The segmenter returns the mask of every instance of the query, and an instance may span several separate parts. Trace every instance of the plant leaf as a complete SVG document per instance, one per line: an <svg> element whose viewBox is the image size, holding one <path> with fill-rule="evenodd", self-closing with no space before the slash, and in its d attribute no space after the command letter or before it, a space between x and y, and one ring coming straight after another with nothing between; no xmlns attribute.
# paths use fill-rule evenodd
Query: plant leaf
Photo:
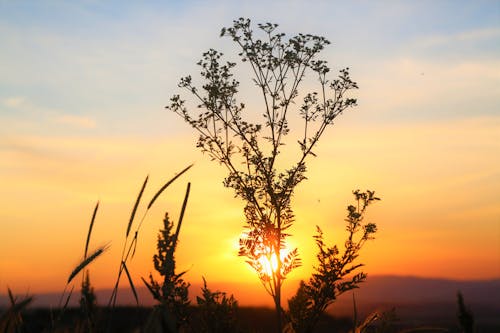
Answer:
<svg viewBox="0 0 500 333"><path fill-rule="evenodd" d="M136 304L139 305L138 295L137 294L134 284L127 267L125 262L122 261L122 264L126 273L127 277L136 301Z"/></svg>
<svg viewBox="0 0 500 333"><path fill-rule="evenodd" d="M187 204L188 198L189 196L191 183L188 183L187 186L185 195L183 203L181 210L179 219L176 230L173 247L175 248L178 238L178 236L180 232L180 230L184 215Z"/></svg>
<svg viewBox="0 0 500 333"><path fill-rule="evenodd" d="M143 282L146 286L152 295L154 297L152 298L159 299L159 297L158 293L154 291L153 287L142 277L141 278Z"/></svg>

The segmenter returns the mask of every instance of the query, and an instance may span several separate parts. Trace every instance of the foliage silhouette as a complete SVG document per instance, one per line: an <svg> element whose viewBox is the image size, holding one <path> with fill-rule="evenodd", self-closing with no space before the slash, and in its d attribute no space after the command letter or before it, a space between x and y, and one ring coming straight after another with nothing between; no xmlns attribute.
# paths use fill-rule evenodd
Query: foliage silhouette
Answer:
<svg viewBox="0 0 500 333"><path fill-rule="evenodd" d="M88 270L84 272L84 276L82 282L81 288L80 307L81 313L85 328L85 331L89 332L93 332L95 329L95 322L94 318L96 310L97 304L97 299L92 286L90 282L90 275Z"/></svg>
<svg viewBox="0 0 500 333"><path fill-rule="evenodd" d="M81 287L80 308L83 321L84 329L88 332L93 332L95 329L95 322L94 318L97 304L97 299L90 281L90 274L88 269L83 272ZM84 258L87 258L90 241L99 206L99 202L98 200L94 209L89 227L85 244Z"/></svg>
<svg viewBox="0 0 500 333"><path fill-rule="evenodd" d="M173 178L168 181L158 190L150 201L141 219L138 224L131 240L129 240L131 235L130 231L135 220L136 213L144 191L148 182L149 176L146 177L137 197L131 213L131 216L127 225L124 243L119 267L116 281L110 298L107 306L115 307L120 280L124 271L128 278L129 284L136 300L137 304L139 304L139 300L135 291L135 287L128 271L126 264L134 256L137 244L140 229L149 211L153 204L159 196L165 189L183 174L189 170L192 166L192 164L176 174Z"/></svg>
<svg viewBox="0 0 500 333"><path fill-rule="evenodd" d="M185 282L182 277L187 271L176 273L175 251L179 237L180 230L190 190L190 184L188 183L187 189L180 216L175 232L174 233L173 224L170 220L167 212L163 221L163 229L160 230L157 242L157 254L154 255L153 260L155 270L163 277L163 282L157 282L150 272L149 282L142 278L142 280L152 295L159 303L154 309L148 321L146 331L151 331L160 327L165 331L173 333L178 332L180 328L187 325L188 321L190 300L188 298L188 293L189 283Z"/></svg>
<svg viewBox="0 0 500 333"><path fill-rule="evenodd" d="M204 285L202 289L202 296L197 298L197 303L200 314L199 323L201 332L212 333L222 333L239 332L236 317L236 313L238 309L238 305L236 300L233 295L228 297L225 292L218 291L212 292L207 286L205 278L203 278Z"/></svg>
<svg viewBox="0 0 500 333"><path fill-rule="evenodd" d="M26 309L29 304L33 301L33 296L26 295L23 299L19 300L13 294L10 288L8 288L8 296L10 304L9 308L0 317L0 332L17 333L24 332L24 323L22 315L22 311Z"/></svg>
<svg viewBox="0 0 500 333"><path fill-rule="evenodd" d="M55 320L52 321L52 330L54 330L60 323L66 311L74 289L73 285L66 296L66 293L66 292L70 284L79 273L82 272L81 293L80 300L81 320L78 325L80 329L89 332L94 331L94 320L93 316L96 305L96 298L92 287L90 281L88 266L109 249L109 245L104 245L97 248L89 254L89 246L91 237L99 206L99 200L94 208L87 235L85 245L83 258L78 265L74 267L69 276L60 299L58 308L59 312ZM66 297L64 304L62 306L62 303L65 297Z"/></svg>
<svg viewBox="0 0 500 333"><path fill-rule="evenodd" d="M289 318L296 333L308 333L313 331L320 317L331 303L335 301L338 296L347 291L357 288L359 284L365 280L367 275L362 272L354 274L363 264L355 263L363 246L368 240L372 240L377 230L375 223L364 223L364 217L367 207L375 201L381 200L371 191L361 192L357 190L353 192L356 204L347 206L346 229L348 236L344 244L344 250L341 254L336 244L330 247L325 244L322 230L317 226L317 233L314 237L318 250L317 257L318 265L314 268L314 272L308 282L301 281L296 295L289 300Z"/></svg>
<svg viewBox="0 0 500 333"><path fill-rule="evenodd" d="M460 325L462 332L467 333L473 333L474 331L474 317L472 312L465 304L463 296L460 290L457 294L458 313L457 314Z"/></svg>
<svg viewBox="0 0 500 333"><path fill-rule="evenodd" d="M257 25L263 38L255 37L249 19L240 18L234 21L232 27L222 29L221 36L230 37L240 50L238 54L242 62L248 63L253 74L253 81L263 97L263 121L251 122L245 114L245 104L237 101L239 83L233 76L232 71L236 63L222 61L223 54L213 49L206 52L198 63L204 83L200 90L194 85L191 75L180 79L179 87L186 89L197 101L198 112L188 107L186 101L175 94L166 108L179 115L199 133L197 146L212 159L225 166L229 172L223 184L234 190L236 196L245 202L244 210L246 221L244 236L240 239L240 256L246 257L247 263L253 267L266 290L273 298L276 310L279 331L282 325L281 287L288 274L301 264L297 249L285 253L287 238L294 221L291 199L298 184L305 179L307 157L315 156L313 150L325 131L343 111L356 105L356 100L347 96L349 91L358 87L350 78L348 68L341 70L339 76L331 81L326 77L330 70L326 61L317 58L319 54L329 42L323 37L307 34L299 34L290 38L276 31L277 24L266 23ZM278 170L278 160L290 131L290 115L302 121L301 135L297 142L300 151L295 163L285 170ZM309 71L319 79L318 91L305 94L299 107L295 107L299 98L299 87ZM264 269L262 258L276 263L271 271Z"/></svg>

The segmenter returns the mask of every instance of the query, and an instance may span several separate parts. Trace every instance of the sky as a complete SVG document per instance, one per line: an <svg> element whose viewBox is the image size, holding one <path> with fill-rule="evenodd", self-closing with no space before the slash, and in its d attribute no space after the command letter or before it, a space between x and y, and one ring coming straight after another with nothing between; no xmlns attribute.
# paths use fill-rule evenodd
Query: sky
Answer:
<svg viewBox="0 0 500 333"><path fill-rule="evenodd" d="M141 230L137 252L129 268L136 282L153 270L156 235L166 211L177 220L187 182L193 183L177 254L178 268L187 271L187 280L200 284L203 275L208 282L260 286L256 276L237 254L237 242L244 223L243 204L222 183L225 170L196 149L196 134L182 120L164 108L172 95L179 92L178 79L191 73L196 80L199 70L195 64L206 50L216 48L235 60L239 51L228 38L219 38L220 28L230 26L235 18L248 17L255 23L274 22L289 36L302 32L326 36L332 43L323 53L334 73L347 66L360 88L355 94L359 105L340 117L318 145L317 158L308 161L308 179L300 184L292 201L296 216L290 244L299 248L304 265L290 274L290 287L311 274L316 249L312 237L318 224L331 244L343 244L345 207L352 202L352 189L372 189L383 199L368 210L367 219L378 224L377 238L363 249L360 259L369 275L405 275L459 279L500 279L500 59L500 4L496 1L178 1L149 1L133 3L117 1L0 1L0 225L0 290L41 292L62 290L70 272L82 258L88 227L95 203L100 202L90 248L110 243L110 250L90 266L92 281L96 288L110 288L116 276L127 225L136 196L147 174L150 178L139 213L145 212L145 204L166 181L192 162L195 166L169 187L149 213ZM258 115L258 93L251 89L250 69L239 63L238 78L243 85L241 100L253 101Z"/></svg>

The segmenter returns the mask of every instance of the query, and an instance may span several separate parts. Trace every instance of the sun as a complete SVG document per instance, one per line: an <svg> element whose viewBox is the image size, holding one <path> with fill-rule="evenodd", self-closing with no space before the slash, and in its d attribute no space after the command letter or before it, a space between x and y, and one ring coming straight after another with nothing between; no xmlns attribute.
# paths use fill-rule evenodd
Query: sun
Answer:
<svg viewBox="0 0 500 333"><path fill-rule="evenodd" d="M257 260L262 271L262 273L269 277L270 277L277 273L279 265L278 261L278 257L274 250L268 247L265 247L265 251L262 252ZM280 262L283 262L285 258L286 258L290 251L287 246L286 248L280 250Z"/></svg>
<svg viewBox="0 0 500 333"><path fill-rule="evenodd" d="M278 269L278 262L276 253L272 253L268 254L263 253L259 258L258 261L260 265L262 268L262 273L263 273L268 276L272 276Z"/></svg>
<svg viewBox="0 0 500 333"><path fill-rule="evenodd" d="M238 239L238 245L234 240L233 245L236 249L237 245L239 249L238 255L247 257L246 263L249 269L254 270L265 285L270 288L269 293L273 293L274 284L281 284L281 282L289 274L292 269L301 265L297 249L288 241L281 240L279 254L276 250L276 246L272 239L262 239L261 235L256 235L244 232Z"/></svg>

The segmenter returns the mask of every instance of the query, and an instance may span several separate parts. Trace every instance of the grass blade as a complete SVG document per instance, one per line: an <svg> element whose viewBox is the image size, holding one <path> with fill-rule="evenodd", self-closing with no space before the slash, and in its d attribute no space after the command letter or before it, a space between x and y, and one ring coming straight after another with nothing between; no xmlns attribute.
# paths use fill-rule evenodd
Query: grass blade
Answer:
<svg viewBox="0 0 500 333"><path fill-rule="evenodd" d="M71 290L70 290L65 302L64 306L63 307L63 312L64 310L65 309L66 309L68 305L74 289L74 286L72 286Z"/></svg>
<svg viewBox="0 0 500 333"><path fill-rule="evenodd" d="M188 170L194 165L192 164L191 164L180 172L165 184L153 197L147 207L147 209L151 209L150 208L156 200L161 193L173 182Z"/></svg>
<svg viewBox="0 0 500 333"><path fill-rule="evenodd" d="M8 288L8 292L10 303L11 301L11 306L14 306L16 301L15 297L14 297L12 292L10 288L8 286L7 290Z"/></svg>
<svg viewBox="0 0 500 333"><path fill-rule="evenodd" d="M380 314L377 312L379 311L374 311L373 313L369 314L361 325L356 328L356 332L364 332L369 325L370 325L375 321L379 319L380 319Z"/></svg>
<svg viewBox="0 0 500 333"><path fill-rule="evenodd" d="M94 210L89 228L87 236L84 254L84 258L88 257L87 256L89 243L94 223L96 216L97 211L99 206L99 202L98 200Z"/></svg>
<svg viewBox="0 0 500 333"><path fill-rule="evenodd" d="M127 277L136 301L137 307L139 304L139 302L137 293L133 282L127 267L125 262L122 262L122 264L126 273Z"/></svg>
<svg viewBox="0 0 500 333"><path fill-rule="evenodd" d="M23 300L17 303L13 306L11 310L15 313L17 313L23 311L33 300L34 299L33 296L26 296Z"/></svg>
<svg viewBox="0 0 500 333"><path fill-rule="evenodd" d="M138 240L138 233L136 230L135 235L130 246L132 249L131 259L132 258L133 258L135 254Z"/></svg>
<svg viewBox="0 0 500 333"><path fill-rule="evenodd" d="M117 297L118 289L121 276L123 269L121 264L120 267L118 274L117 280L113 289L110 299L108 303L108 308L111 307L115 308L115 305Z"/></svg>
<svg viewBox="0 0 500 333"><path fill-rule="evenodd" d="M100 247L89 256L88 257L83 259L73 270L70 275L67 282L69 284L78 273L87 266L99 256L106 250L108 249L108 248L107 244L106 246Z"/></svg>
<svg viewBox="0 0 500 333"><path fill-rule="evenodd" d="M126 233L126 237L128 237L134 218L139 204L141 198L147 183L149 176L150 175L148 175L145 180L137 198L133 209L131 215L130 220L128 224Z"/></svg>
<svg viewBox="0 0 500 333"><path fill-rule="evenodd" d="M51 319L52 330L50 331L54 332L55 330L56 325L61 322L61 320L67 308L74 289L74 284L71 288L64 304L61 308L61 304L68 285L67 283L62 294L59 302L58 309L60 309L59 313L56 319ZM51 312L51 316L52 318L52 314Z"/></svg>
<svg viewBox="0 0 500 333"><path fill-rule="evenodd" d="M153 289L152 285L147 282L142 276L141 278L143 282L146 286L150 292L154 299L158 300L160 299L160 295Z"/></svg>
<svg viewBox="0 0 500 333"><path fill-rule="evenodd" d="M188 183L187 185L186 192L181 210L179 219L176 230L174 241L174 249L175 247L177 242L178 236L180 232L180 228L182 223L185 211L187 204L188 199L190 191L191 183Z"/></svg>

